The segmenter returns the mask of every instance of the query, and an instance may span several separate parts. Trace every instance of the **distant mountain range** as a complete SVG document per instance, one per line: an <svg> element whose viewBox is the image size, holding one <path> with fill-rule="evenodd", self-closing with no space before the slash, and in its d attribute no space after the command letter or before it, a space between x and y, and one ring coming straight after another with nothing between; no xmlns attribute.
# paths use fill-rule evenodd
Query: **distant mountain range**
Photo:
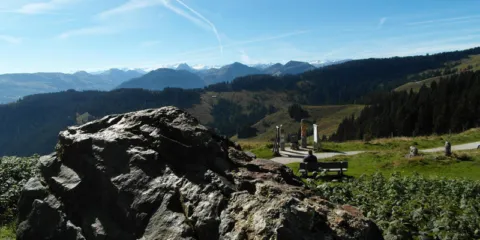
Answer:
<svg viewBox="0 0 480 240"><path fill-rule="evenodd" d="M268 74L277 75L295 74L299 74L307 71L315 69L315 66L305 62L291 61L290 61L284 65L278 63L264 69L264 72Z"/></svg>
<svg viewBox="0 0 480 240"><path fill-rule="evenodd" d="M161 68L151 71L147 71L144 69L111 69L103 71L91 72L81 71L71 74L61 73L30 73L6 74L0 75L0 103L6 103L15 101L23 96L40 93L56 92L71 89L78 90L111 90L117 88L141 88L153 90L161 90L166 87L174 87L187 89L196 88L201 88L207 85L222 82L229 82L238 77L260 74L278 75L293 74L299 74L316 68L338 63L344 62L349 60L344 60L340 61L318 61L310 62L290 61L285 64L277 63L254 64L249 66L236 62L232 64L221 66L205 66L197 65L192 67L185 63L180 64L166 68Z"/></svg>
<svg viewBox="0 0 480 240"><path fill-rule="evenodd" d="M77 72L73 74L57 73L32 73L6 74L0 75L0 103L12 102L24 96L34 94L41 93L56 92L70 89L81 90L110 90L127 80L141 76L143 73L132 70L125 71L117 69L111 69L98 74L93 74L82 71Z"/></svg>
<svg viewBox="0 0 480 240"><path fill-rule="evenodd" d="M251 75L266 74L279 76L289 74L299 74L316 68L312 65L306 62L291 61L283 65L279 63L275 64L256 65L258 67L248 66L237 62L218 68L203 69L199 70L189 66L188 64L184 63L178 65L175 70L164 68L156 70L139 78L133 79L117 87L119 88L141 88L153 90L160 90L166 87L180 87L185 89L198 88L221 82L229 82L236 78ZM186 74L187 72L191 74Z"/></svg>
<svg viewBox="0 0 480 240"><path fill-rule="evenodd" d="M140 77L131 79L120 84L117 88L138 88L152 90L162 90L167 87L183 88L184 89L202 88L206 85L203 79L199 76L193 73L186 70L177 70L162 68L150 72ZM187 70L188 69L188 65L186 65Z"/></svg>
<svg viewBox="0 0 480 240"><path fill-rule="evenodd" d="M229 82L238 77L250 75L261 74L263 72L256 68L250 67L240 63L236 62L230 65L226 65L218 69L210 69L206 71L200 72L198 74L203 77L203 78L207 84L212 84L222 82Z"/></svg>

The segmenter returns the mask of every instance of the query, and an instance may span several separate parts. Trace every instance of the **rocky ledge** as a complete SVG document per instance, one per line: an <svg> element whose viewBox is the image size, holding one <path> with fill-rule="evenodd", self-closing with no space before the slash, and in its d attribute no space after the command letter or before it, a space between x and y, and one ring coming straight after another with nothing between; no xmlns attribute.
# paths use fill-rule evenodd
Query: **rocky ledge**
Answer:
<svg viewBox="0 0 480 240"><path fill-rule="evenodd" d="M18 240L35 239L114 239L118 240L143 239L204 239L208 240L221 239L382 239L381 233L376 225L351 206L340 206L318 198L311 192L284 166L267 160L257 159L241 151L239 146L210 131L189 114L174 107L163 107L124 114L108 116L78 127L71 127L60 133L55 153L40 158L40 177L30 179L23 189L19 204L19 223L17 234Z"/></svg>

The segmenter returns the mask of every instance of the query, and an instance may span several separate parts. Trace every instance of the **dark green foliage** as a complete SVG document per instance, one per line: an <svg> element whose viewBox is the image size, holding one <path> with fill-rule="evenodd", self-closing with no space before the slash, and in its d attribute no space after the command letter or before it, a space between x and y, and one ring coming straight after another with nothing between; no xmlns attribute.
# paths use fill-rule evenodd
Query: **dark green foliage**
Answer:
<svg viewBox="0 0 480 240"><path fill-rule="evenodd" d="M423 86L418 93L395 92L387 93L375 96L372 100L371 105L365 108L357 119L351 117L345 119L339 126L337 131L330 139L336 141L343 141L357 139L362 139L367 133L374 137L405 136L411 136L428 135L433 133L440 134L452 132L460 132L474 127L478 127L480 112L480 71L475 72L464 72L460 74L452 76L437 83L433 84L431 88Z"/></svg>
<svg viewBox="0 0 480 240"><path fill-rule="evenodd" d="M221 98L217 102L213 107L211 113L215 121L210 126L217 129L218 132L229 137L238 134L238 138L246 138L256 136L256 129L252 128L251 126L266 116L269 110L259 102L254 102L248 105L245 109L240 105L231 101Z"/></svg>
<svg viewBox="0 0 480 240"><path fill-rule="evenodd" d="M272 76L270 75L256 75L237 78L230 83L220 83L209 86L205 88L210 91L238 91L242 90L255 91L273 90L278 91L289 91L295 94L295 101L311 105L328 104L353 103L355 100L357 104L369 101L371 95L376 93L390 90L412 80L411 75L418 74L427 70L434 69L444 68L447 62L456 61L466 58L470 55L476 54L480 54L480 47L474 49L423 56L401 57L396 57L385 59L372 59L356 60L312 70L299 75ZM441 71L431 71L433 72L423 73L412 79L441 75Z"/></svg>
<svg viewBox="0 0 480 240"><path fill-rule="evenodd" d="M220 98L217 103L213 107L211 113L215 121L210 126L215 128L222 134L228 136L232 136L236 134L238 128L241 122L245 121L246 116L242 112L242 106L231 101L225 100L227 99Z"/></svg>
<svg viewBox="0 0 480 240"><path fill-rule="evenodd" d="M288 112L290 117L296 121L300 123L301 119L309 117L309 115L307 111L303 109L301 105L297 104L293 104L288 107Z"/></svg>
<svg viewBox="0 0 480 240"><path fill-rule="evenodd" d="M273 105L269 105L268 110L268 114L272 114L278 111L278 109L276 109Z"/></svg>
<svg viewBox="0 0 480 240"><path fill-rule="evenodd" d="M200 91L169 88L162 91L152 91L137 89L122 89L109 92L95 91L89 91L79 92L71 90L63 92L27 96L15 103L0 105L0 156L6 155L27 156L34 154L47 154L53 151L56 143L58 133L69 126L77 124L77 114L87 113L91 116L98 118L111 114L129 112L149 108L154 108L172 105L182 108L186 108L200 102Z"/></svg>
<svg viewBox="0 0 480 240"><path fill-rule="evenodd" d="M396 173L387 178L377 173L370 177L363 176L357 179L349 180L340 184L332 184L326 183L315 187L320 196L336 203L357 206L368 217L372 219L384 232L385 239L416 239L422 236L434 239L480 239L480 182L467 180L428 179L417 174L412 176L401 176Z"/></svg>
<svg viewBox="0 0 480 240"><path fill-rule="evenodd" d="M22 158L16 157L4 157L0 158L0 226L3 226L14 221L16 216L17 210L16 206L19 199L21 190L24 184L32 177L38 173L37 162L38 164L38 156Z"/></svg>
<svg viewBox="0 0 480 240"><path fill-rule="evenodd" d="M238 138L242 139L243 138L248 138L256 136L257 132L257 129L250 126L245 125L245 126L240 127L237 134L238 134Z"/></svg>

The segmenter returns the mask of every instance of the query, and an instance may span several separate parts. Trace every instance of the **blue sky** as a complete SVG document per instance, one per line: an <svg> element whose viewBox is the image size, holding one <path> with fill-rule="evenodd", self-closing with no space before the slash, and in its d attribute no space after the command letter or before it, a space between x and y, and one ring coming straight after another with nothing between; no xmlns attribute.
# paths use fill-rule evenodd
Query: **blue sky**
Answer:
<svg viewBox="0 0 480 240"><path fill-rule="evenodd" d="M152 68L183 62L190 64L217 65L239 62L250 64L261 62L285 62L289 60L330 60L413 55L463 49L480 46L480 1L470 0L401 1L385 0L374 1L360 0L213 0L0 0L0 73L20 72L94 70L115 67L139 68L144 67Z"/></svg>

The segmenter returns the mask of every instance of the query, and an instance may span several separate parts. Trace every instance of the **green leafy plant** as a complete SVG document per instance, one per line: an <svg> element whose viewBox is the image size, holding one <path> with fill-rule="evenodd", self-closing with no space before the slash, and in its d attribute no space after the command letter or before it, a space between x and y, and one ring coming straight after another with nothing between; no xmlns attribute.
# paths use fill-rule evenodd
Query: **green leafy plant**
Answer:
<svg viewBox="0 0 480 240"><path fill-rule="evenodd" d="M19 199L21 190L25 183L32 177L38 174L37 163L38 165L39 156L35 155L31 157L4 157L0 158L0 224L3 226L10 224L15 220L17 209L17 203Z"/></svg>
<svg viewBox="0 0 480 240"><path fill-rule="evenodd" d="M333 202L341 204L348 204L359 207L365 215L375 221L384 232L385 236L390 239L417 239L421 237L433 237L433 239L480 239L480 182L469 180L434 178L426 178L418 174L407 176L402 176L398 173L394 173L389 177L377 173L369 177L365 176L355 179L348 179L341 183L324 183L314 186L319 195Z"/></svg>

